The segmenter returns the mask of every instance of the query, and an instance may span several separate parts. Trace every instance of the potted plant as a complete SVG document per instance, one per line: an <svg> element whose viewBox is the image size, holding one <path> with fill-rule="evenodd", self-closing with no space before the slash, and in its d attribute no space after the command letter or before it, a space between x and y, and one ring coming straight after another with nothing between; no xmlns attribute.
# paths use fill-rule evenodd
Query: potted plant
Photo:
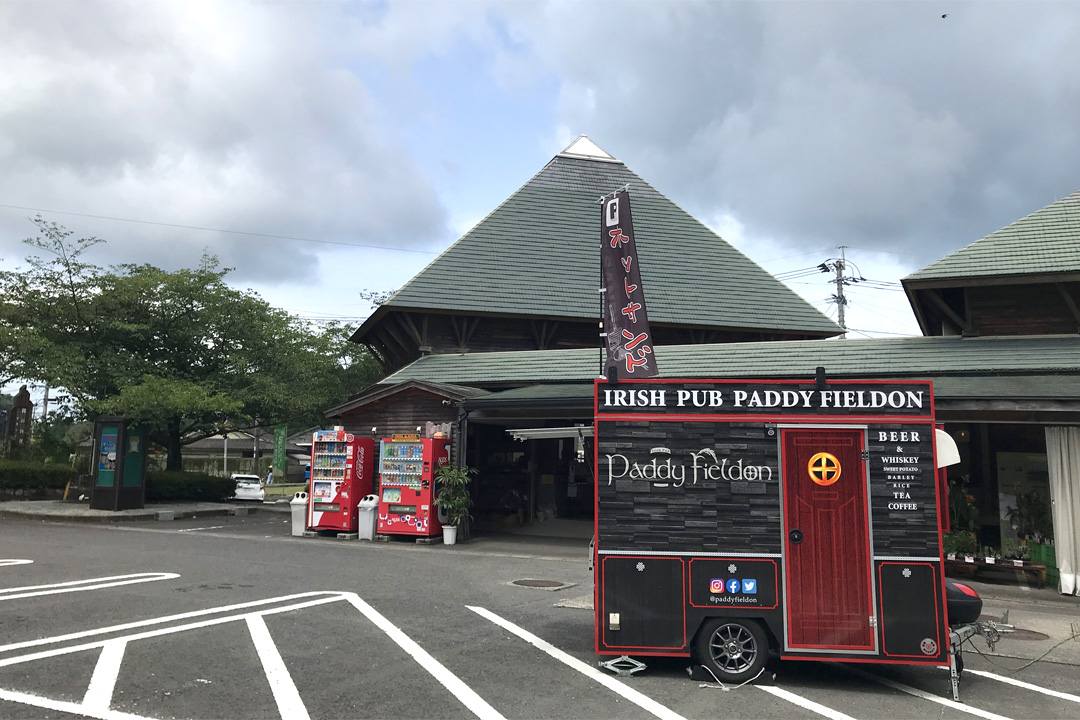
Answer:
<svg viewBox="0 0 1080 720"><path fill-rule="evenodd" d="M459 528L465 526L470 517L469 509L472 505L472 499L467 486L477 472L474 468L457 467L447 463L438 467L435 476L439 488L434 504L445 511L447 516L447 523L443 525L443 534L444 544L451 545L456 543Z"/></svg>

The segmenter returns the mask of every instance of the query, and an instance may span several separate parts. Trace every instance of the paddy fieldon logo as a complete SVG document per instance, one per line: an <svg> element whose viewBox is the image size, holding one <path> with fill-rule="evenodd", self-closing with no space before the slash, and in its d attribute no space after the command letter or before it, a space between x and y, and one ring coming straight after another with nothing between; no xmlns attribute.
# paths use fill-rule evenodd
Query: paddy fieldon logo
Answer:
<svg viewBox="0 0 1080 720"><path fill-rule="evenodd" d="M663 447L655 447L650 450L650 462L632 462L624 454L607 454L607 484L611 485L615 479L628 478L632 480L644 480L659 488L670 487L678 488L688 484L692 486L701 481L713 481L724 480L732 482L772 481L773 469L766 465L750 465L742 459L719 458L711 448L689 452L689 465L673 461L671 449Z"/></svg>

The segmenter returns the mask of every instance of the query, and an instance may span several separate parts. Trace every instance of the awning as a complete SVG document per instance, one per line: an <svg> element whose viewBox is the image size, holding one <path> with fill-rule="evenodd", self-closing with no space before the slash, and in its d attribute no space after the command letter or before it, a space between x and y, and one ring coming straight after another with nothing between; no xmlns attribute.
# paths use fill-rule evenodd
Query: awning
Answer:
<svg viewBox="0 0 1080 720"><path fill-rule="evenodd" d="M535 428L511 429L505 431L518 441L544 439L576 438L581 439L593 437L593 426L571 426L569 427Z"/></svg>

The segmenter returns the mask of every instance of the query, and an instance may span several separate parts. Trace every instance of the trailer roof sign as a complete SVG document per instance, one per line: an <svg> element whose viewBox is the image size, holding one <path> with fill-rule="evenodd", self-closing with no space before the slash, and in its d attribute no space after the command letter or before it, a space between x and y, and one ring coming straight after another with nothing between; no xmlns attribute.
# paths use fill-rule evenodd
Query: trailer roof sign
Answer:
<svg viewBox="0 0 1080 720"><path fill-rule="evenodd" d="M598 415L717 415L880 416L929 417L933 415L931 386L929 382L859 381L830 381L821 389L814 382L674 381L628 381L612 384L597 381L596 411Z"/></svg>

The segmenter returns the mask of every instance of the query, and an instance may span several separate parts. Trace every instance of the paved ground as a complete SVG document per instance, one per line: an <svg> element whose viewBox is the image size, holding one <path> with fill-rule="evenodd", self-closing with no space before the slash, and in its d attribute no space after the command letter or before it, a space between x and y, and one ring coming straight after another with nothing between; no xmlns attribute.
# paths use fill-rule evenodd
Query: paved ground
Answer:
<svg viewBox="0 0 1080 720"><path fill-rule="evenodd" d="M962 686L965 705L947 702L947 675L939 670L874 667L869 674L854 666L775 662L756 684L726 692L688 679L685 661L653 661L646 672L624 681L596 671L588 597L592 591L584 543L577 539L549 540L506 536L486 537L455 547L290 538L288 515L260 512L246 516L203 516L166 523L80 524L6 518L0 522L0 718L266 718L653 718L897 718L1076 718L1080 712L1080 669L1080 640L1067 640L1043 660L1017 673L1008 672L1066 637L1003 641L991 659L968 652L969 671ZM1048 593L981 586L990 613L1008 606L1017 625L1066 632L1080 619L1077 603ZM558 593L508 585L521 578L551 579L575 585Z"/></svg>

